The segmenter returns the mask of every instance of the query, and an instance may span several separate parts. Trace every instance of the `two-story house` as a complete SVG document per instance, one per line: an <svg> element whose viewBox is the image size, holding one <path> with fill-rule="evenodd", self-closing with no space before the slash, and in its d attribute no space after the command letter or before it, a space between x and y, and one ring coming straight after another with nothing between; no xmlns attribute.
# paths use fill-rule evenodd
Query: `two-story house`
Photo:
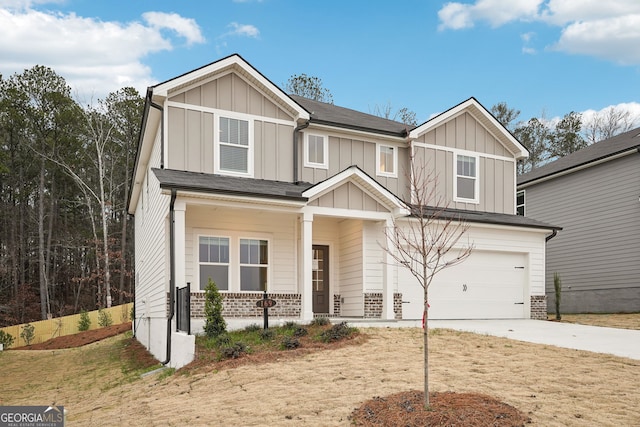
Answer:
<svg viewBox="0 0 640 427"><path fill-rule="evenodd" d="M269 310L272 317L307 321L318 315L344 318L421 319L423 291L405 267L396 265L383 247L386 243L385 227L414 220L408 210L410 158L423 163L439 179L434 183L448 214L470 225L463 240L475 248L466 262L438 274L430 289L430 318L546 318L545 288L545 241L557 228L515 214L516 161L528 155L526 149L473 97L417 127L287 94L236 54L148 88L130 201L129 212L135 216L136 272L136 335L157 358L173 366L181 366L193 358L193 337L184 326L184 311L177 315L176 290L190 284L192 331L202 330L204 289L211 277L224 297L224 316L259 320L263 310L255 306L265 290L278 304Z"/></svg>

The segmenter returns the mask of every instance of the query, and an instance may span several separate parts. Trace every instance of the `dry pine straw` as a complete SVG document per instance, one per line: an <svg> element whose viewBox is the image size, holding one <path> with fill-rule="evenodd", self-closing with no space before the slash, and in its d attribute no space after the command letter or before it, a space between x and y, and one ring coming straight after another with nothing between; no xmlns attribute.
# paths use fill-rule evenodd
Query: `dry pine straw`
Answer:
<svg viewBox="0 0 640 427"><path fill-rule="evenodd" d="M119 373L105 363L104 369L90 361L98 357L102 343L96 343L77 349L37 352L6 352L0 355L0 362L10 373L5 386L0 389L0 404L63 404L68 411L71 425L121 425L133 422L137 425L202 425L347 426L353 410L374 397L422 389L422 331L418 329L366 329L369 339L362 344L312 353L274 363L244 365L231 369L203 369L183 374L179 372L167 378L152 376L130 383L117 384ZM531 418L533 426L620 426L640 425L640 361L453 331L434 330L430 338L430 383L432 392L480 393L493 397L518 409Z"/></svg>

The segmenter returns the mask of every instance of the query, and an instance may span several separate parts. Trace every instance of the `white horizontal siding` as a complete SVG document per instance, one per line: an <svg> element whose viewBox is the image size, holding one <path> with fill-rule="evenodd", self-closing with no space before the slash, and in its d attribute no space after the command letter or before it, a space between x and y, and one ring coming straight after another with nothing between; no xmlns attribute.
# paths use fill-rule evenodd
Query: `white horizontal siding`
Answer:
<svg viewBox="0 0 640 427"><path fill-rule="evenodd" d="M383 223L369 221L364 223L363 234L365 252L364 263L365 261L364 272L364 292L382 292L384 280L384 251L380 245L386 240L383 230Z"/></svg>
<svg viewBox="0 0 640 427"><path fill-rule="evenodd" d="M363 297L363 266L364 256L362 248L362 241L363 229L362 222L358 220L346 220L340 224L340 241L341 263L339 271L340 294L343 299L341 307L341 314L347 316L361 316L364 314Z"/></svg>

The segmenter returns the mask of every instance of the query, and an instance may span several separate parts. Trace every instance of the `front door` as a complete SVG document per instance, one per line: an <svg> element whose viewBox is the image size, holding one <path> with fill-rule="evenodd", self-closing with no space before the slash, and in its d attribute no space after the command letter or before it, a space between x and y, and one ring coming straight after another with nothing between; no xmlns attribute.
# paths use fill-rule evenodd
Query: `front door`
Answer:
<svg viewBox="0 0 640 427"><path fill-rule="evenodd" d="M312 249L313 255L312 277L313 287L313 313L329 313L329 247L321 245L313 245Z"/></svg>

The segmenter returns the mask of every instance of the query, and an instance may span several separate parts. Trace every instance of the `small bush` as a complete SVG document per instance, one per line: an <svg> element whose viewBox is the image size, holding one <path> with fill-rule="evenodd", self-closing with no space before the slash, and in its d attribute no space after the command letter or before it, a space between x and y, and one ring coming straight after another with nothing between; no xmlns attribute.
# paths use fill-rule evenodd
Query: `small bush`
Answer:
<svg viewBox="0 0 640 427"><path fill-rule="evenodd" d="M10 334L0 330L0 344L2 344L5 349L9 348L13 343L14 341L14 337Z"/></svg>
<svg viewBox="0 0 640 427"><path fill-rule="evenodd" d="M208 284L205 290L205 322L204 331L207 337L212 338L216 337L221 334L226 333L226 323L221 312L223 311L222 298L215 283L209 278Z"/></svg>
<svg viewBox="0 0 640 427"><path fill-rule="evenodd" d="M288 337L284 337L281 343L281 348L287 350L295 349L299 347L300 343L297 337L290 337L286 336Z"/></svg>
<svg viewBox="0 0 640 427"><path fill-rule="evenodd" d="M220 350L222 359L236 359L240 357L248 352L248 347L242 342L237 342L232 345L224 347Z"/></svg>
<svg viewBox="0 0 640 427"><path fill-rule="evenodd" d="M346 322L341 322L341 323L334 325L320 334L320 340L327 343L338 341L349 337L356 330L348 326Z"/></svg>
<svg viewBox="0 0 640 427"><path fill-rule="evenodd" d="M317 317L313 319L311 323L312 326L325 326L329 324L330 322L329 318L325 317Z"/></svg>
<svg viewBox="0 0 640 427"><path fill-rule="evenodd" d="M78 330L81 331L85 331L89 330L91 325L91 321L88 314L85 310L82 310L80 314L80 318L78 322Z"/></svg>
<svg viewBox="0 0 640 427"><path fill-rule="evenodd" d="M106 312L102 309L98 309L98 323L100 327L107 327L113 325L113 320L110 313Z"/></svg>
<svg viewBox="0 0 640 427"><path fill-rule="evenodd" d="M300 337L305 336L308 334L308 330L306 328L302 327L298 327L294 330L293 335L295 337Z"/></svg>
<svg viewBox="0 0 640 427"><path fill-rule="evenodd" d="M33 326L28 323L22 327L22 332L20 333L20 337L24 340L27 346L29 346L35 337L35 327Z"/></svg>
<svg viewBox="0 0 640 427"><path fill-rule="evenodd" d="M264 329L260 331L260 336L263 341L272 340L275 336L275 331L274 331L270 329Z"/></svg>
<svg viewBox="0 0 640 427"><path fill-rule="evenodd" d="M295 330L298 326L298 324L294 321L288 321L284 323L282 327L285 330Z"/></svg>
<svg viewBox="0 0 640 427"><path fill-rule="evenodd" d="M231 342L231 338L229 334L225 332L219 335L215 338L215 342L216 346L221 347L229 345Z"/></svg>
<svg viewBox="0 0 640 427"><path fill-rule="evenodd" d="M249 332L256 332L262 329L262 327L257 324L250 324L244 328L244 331Z"/></svg>

